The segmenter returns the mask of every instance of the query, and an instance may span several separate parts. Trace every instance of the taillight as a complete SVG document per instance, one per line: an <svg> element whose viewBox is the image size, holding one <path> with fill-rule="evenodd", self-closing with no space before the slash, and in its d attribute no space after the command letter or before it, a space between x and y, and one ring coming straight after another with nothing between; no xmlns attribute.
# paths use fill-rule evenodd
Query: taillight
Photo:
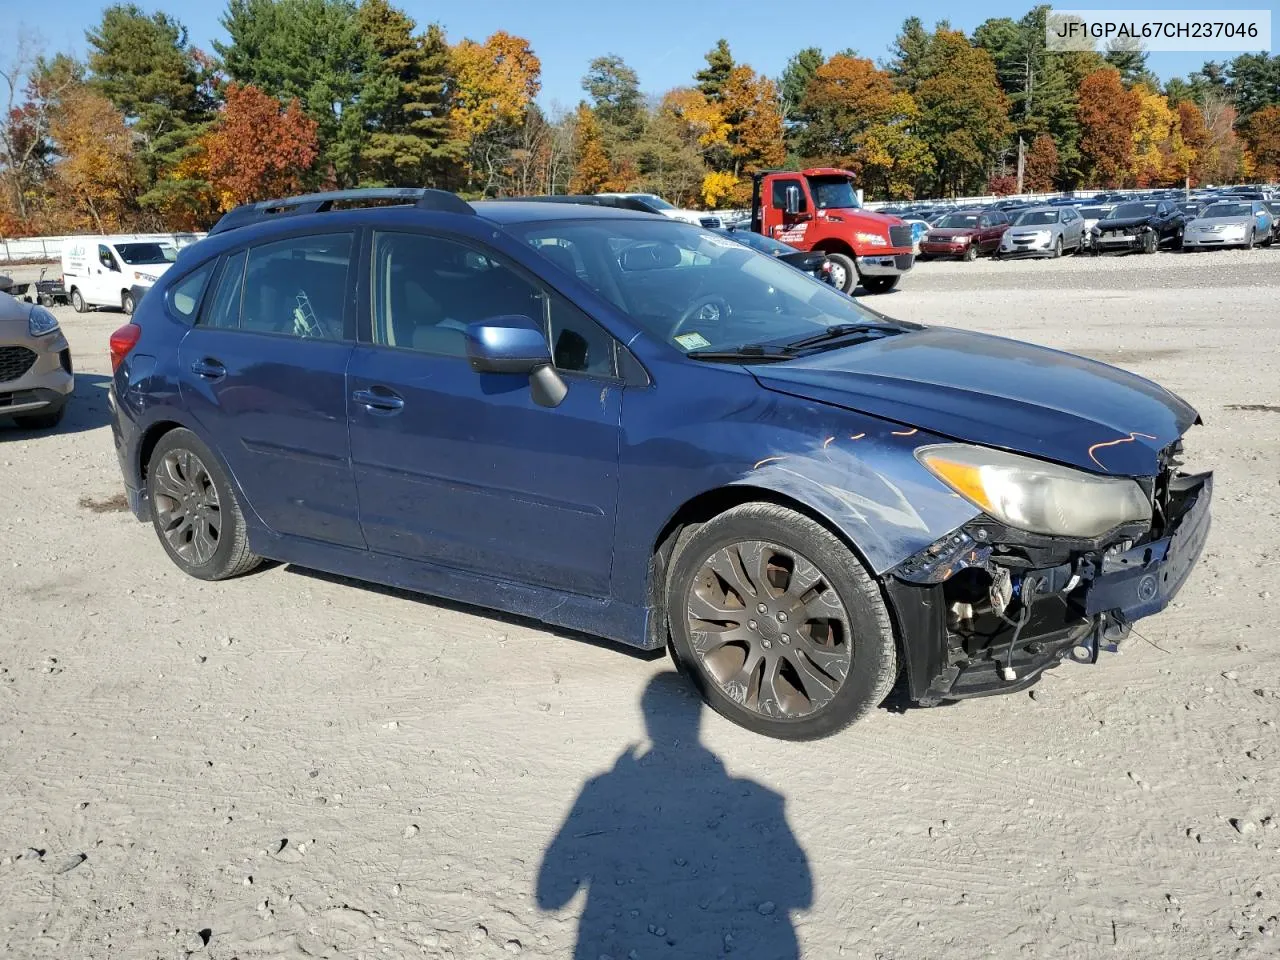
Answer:
<svg viewBox="0 0 1280 960"><path fill-rule="evenodd" d="M128 323L114 331L110 337L109 346L111 366L114 373L123 360L139 341L141 334L141 327L133 323Z"/></svg>

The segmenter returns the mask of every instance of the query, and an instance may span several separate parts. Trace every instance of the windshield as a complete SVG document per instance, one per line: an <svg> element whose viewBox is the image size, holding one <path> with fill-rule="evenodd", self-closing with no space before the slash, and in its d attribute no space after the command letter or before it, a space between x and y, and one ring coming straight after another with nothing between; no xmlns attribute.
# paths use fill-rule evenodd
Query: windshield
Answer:
<svg viewBox="0 0 1280 960"><path fill-rule="evenodd" d="M975 213L953 213L941 217L933 222L936 227L944 229L954 229L977 228L980 215Z"/></svg>
<svg viewBox="0 0 1280 960"><path fill-rule="evenodd" d="M658 210L665 210L676 209L673 205L656 195L650 194L642 194L637 197L648 205Z"/></svg>
<svg viewBox="0 0 1280 960"><path fill-rule="evenodd" d="M696 350L732 350L746 343L781 343L823 332L828 327L843 324L885 325L885 320L859 306L852 298L784 263L710 231L678 222L601 218L511 225L506 229L556 263L566 253L572 257L577 277L619 308L650 335L686 353Z"/></svg>
<svg viewBox="0 0 1280 960"><path fill-rule="evenodd" d="M1118 205L1104 219L1114 220L1121 219L1146 217L1154 213L1157 207L1157 203L1152 202L1148 203L1133 203Z"/></svg>
<svg viewBox="0 0 1280 960"><path fill-rule="evenodd" d="M1199 216L1204 219L1234 217L1247 217L1252 215L1252 205L1248 203L1216 203L1209 206Z"/></svg>
<svg viewBox="0 0 1280 960"><path fill-rule="evenodd" d="M1079 210L1081 217L1087 220L1095 220L1103 217L1106 212L1105 208L1101 207L1084 207Z"/></svg>
<svg viewBox="0 0 1280 960"><path fill-rule="evenodd" d="M831 208L860 208L860 204L851 181L843 177L828 176L824 177L816 176L809 178L809 184L817 209L821 210Z"/></svg>
<svg viewBox="0 0 1280 960"><path fill-rule="evenodd" d="M1018 215L1014 222L1017 225L1042 225L1053 224L1059 222L1059 212L1055 210L1047 210L1037 211L1033 210L1024 212Z"/></svg>
<svg viewBox="0 0 1280 960"><path fill-rule="evenodd" d="M742 244L774 256L787 255L797 253L797 248L793 247L771 238L746 230L735 230L730 232L726 232L725 235Z"/></svg>
<svg viewBox="0 0 1280 960"><path fill-rule="evenodd" d="M176 260L177 250L172 245L150 242L152 243L132 243L116 244L115 249L125 263L129 265L142 265L171 263Z"/></svg>

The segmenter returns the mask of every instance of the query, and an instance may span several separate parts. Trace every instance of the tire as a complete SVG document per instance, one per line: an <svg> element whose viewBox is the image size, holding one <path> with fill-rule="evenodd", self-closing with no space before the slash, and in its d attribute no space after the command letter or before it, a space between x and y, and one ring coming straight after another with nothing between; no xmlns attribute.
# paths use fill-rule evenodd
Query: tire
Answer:
<svg viewBox="0 0 1280 960"><path fill-rule="evenodd" d="M976 242L971 242L966 249L961 258L963 262L972 262L977 259L978 253Z"/></svg>
<svg viewBox="0 0 1280 960"><path fill-rule="evenodd" d="M1051 254L1051 259L1056 259L1061 257L1063 253L1063 241L1060 234L1056 239Z"/></svg>
<svg viewBox="0 0 1280 960"><path fill-rule="evenodd" d="M126 291L122 295L121 305L124 313L129 316L133 315L135 308L135 304L133 296L131 292Z"/></svg>
<svg viewBox="0 0 1280 960"><path fill-rule="evenodd" d="M1152 231L1147 231L1143 236L1141 252L1148 255L1157 253L1159 243L1158 236Z"/></svg>
<svg viewBox="0 0 1280 960"><path fill-rule="evenodd" d="M45 294L41 294L38 299L39 304L47 308L52 308L55 304L54 298L52 296Z"/></svg>
<svg viewBox="0 0 1280 960"><path fill-rule="evenodd" d="M897 676L896 648L889 615L876 584L850 550L825 527L800 513L772 504L756 502L734 507L701 525L677 546L665 590L673 658L711 708L748 730L779 739L810 740L832 735L884 701ZM739 618L724 631L745 639L717 642L716 631L695 629L695 612ZM739 547L771 577L761 594L744 566L733 565ZM808 600L793 607L790 593L772 579L776 576ZM832 613L832 617L802 618L794 612L802 607L805 612ZM713 562L737 581L723 580L710 566ZM741 669L754 652L756 664L744 675ZM796 569L807 571L802 584L794 579ZM790 570L774 561L792 558ZM811 649L826 667L805 655Z"/></svg>
<svg viewBox="0 0 1280 960"><path fill-rule="evenodd" d="M879 294L888 292L894 289L900 280L900 276L881 276L861 278L859 282L865 291L869 294Z"/></svg>
<svg viewBox="0 0 1280 960"><path fill-rule="evenodd" d="M851 293L857 284L858 276L854 260L845 254L832 252L825 254L835 269L842 271L843 280L838 285L841 291L847 294Z"/></svg>
<svg viewBox="0 0 1280 960"><path fill-rule="evenodd" d="M17 415L13 418L16 425L22 429L37 430L46 430L56 428L64 419L66 411L66 404L65 402L54 411L21 415Z"/></svg>
<svg viewBox="0 0 1280 960"><path fill-rule="evenodd" d="M1249 233L1245 249L1251 250L1255 249L1256 237L1255 231L1251 229Z"/></svg>
<svg viewBox="0 0 1280 960"><path fill-rule="evenodd" d="M81 293L78 288L73 288L70 295L71 304L77 313L84 313L87 309L87 305Z"/></svg>
<svg viewBox="0 0 1280 960"><path fill-rule="evenodd" d="M198 579L214 581L227 579L247 573L263 561L249 549L244 517L230 481L214 453L191 431L181 428L166 433L157 444L147 465L147 488L153 524L160 542L175 564L187 574ZM191 492L191 500L186 505L176 494ZM209 501L210 491L214 494L212 510ZM197 529L204 535L196 537Z"/></svg>

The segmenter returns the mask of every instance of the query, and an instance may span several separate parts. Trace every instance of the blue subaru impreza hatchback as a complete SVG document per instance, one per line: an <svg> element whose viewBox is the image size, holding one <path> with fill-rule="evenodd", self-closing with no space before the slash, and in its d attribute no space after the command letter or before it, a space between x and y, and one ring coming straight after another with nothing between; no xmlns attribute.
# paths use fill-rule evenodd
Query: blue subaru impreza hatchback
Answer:
<svg viewBox="0 0 1280 960"><path fill-rule="evenodd" d="M111 339L113 432L130 504L182 571L209 581L242 575L267 558L459 600L652 649L666 647L712 708L764 735L805 740L830 734L882 701L902 671L910 698L924 704L1024 689L1065 658L1090 662L1126 637L1132 621L1163 609L1186 580L1208 534L1211 476L1181 471L1182 435L1200 418L1184 401L1149 381L1098 362L1006 339L891 320L785 264L697 226L611 208L527 202L467 202L436 190L380 190L311 195L236 208L181 256Z"/></svg>

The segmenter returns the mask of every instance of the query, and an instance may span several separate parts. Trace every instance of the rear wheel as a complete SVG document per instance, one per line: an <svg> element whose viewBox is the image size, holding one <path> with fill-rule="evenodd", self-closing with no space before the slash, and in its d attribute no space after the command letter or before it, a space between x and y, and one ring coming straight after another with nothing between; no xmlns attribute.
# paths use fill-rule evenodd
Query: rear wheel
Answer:
<svg viewBox="0 0 1280 960"><path fill-rule="evenodd" d="M896 650L888 614L874 581L842 542L816 521L789 509L766 503L749 503L729 510L702 525L677 548L667 586L667 603L674 658L712 708L734 722L768 736L796 740L816 739L836 732L884 700L896 677Z"/></svg>
<svg viewBox="0 0 1280 960"><path fill-rule="evenodd" d="M134 299L132 293L125 291L122 296L122 308L125 314L130 316L134 313L135 307Z"/></svg>
<svg viewBox="0 0 1280 960"><path fill-rule="evenodd" d="M870 294L879 294L887 292L895 288L901 277L896 276L886 276L864 277L860 280L861 285L866 292Z"/></svg>
<svg viewBox="0 0 1280 960"><path fill-rule="evenodd" d="M222 580L248 572L262 562L249 548L244 518L228 478L212 451L193 433L185 429L176 429L164 435L156 446L147 467L147 487L154 527L163 546L175 564L187 574L203 580Z"/></svg>
<svg viewBox="0 0 1280 960"><path fill-rule="evenodd" d="M833 252L826 255L831 264L831 273L833 282L842 292L851 293L856 285L858 277L855 264L852 258L844 254Z"/></svg>
<svg viewBox="0 0 1280 960"><path fill-rule="evenodd" d="M72 289L70 296L72 305L76 312L81 313L86 312L87 306L79 289Z"/></svg>

